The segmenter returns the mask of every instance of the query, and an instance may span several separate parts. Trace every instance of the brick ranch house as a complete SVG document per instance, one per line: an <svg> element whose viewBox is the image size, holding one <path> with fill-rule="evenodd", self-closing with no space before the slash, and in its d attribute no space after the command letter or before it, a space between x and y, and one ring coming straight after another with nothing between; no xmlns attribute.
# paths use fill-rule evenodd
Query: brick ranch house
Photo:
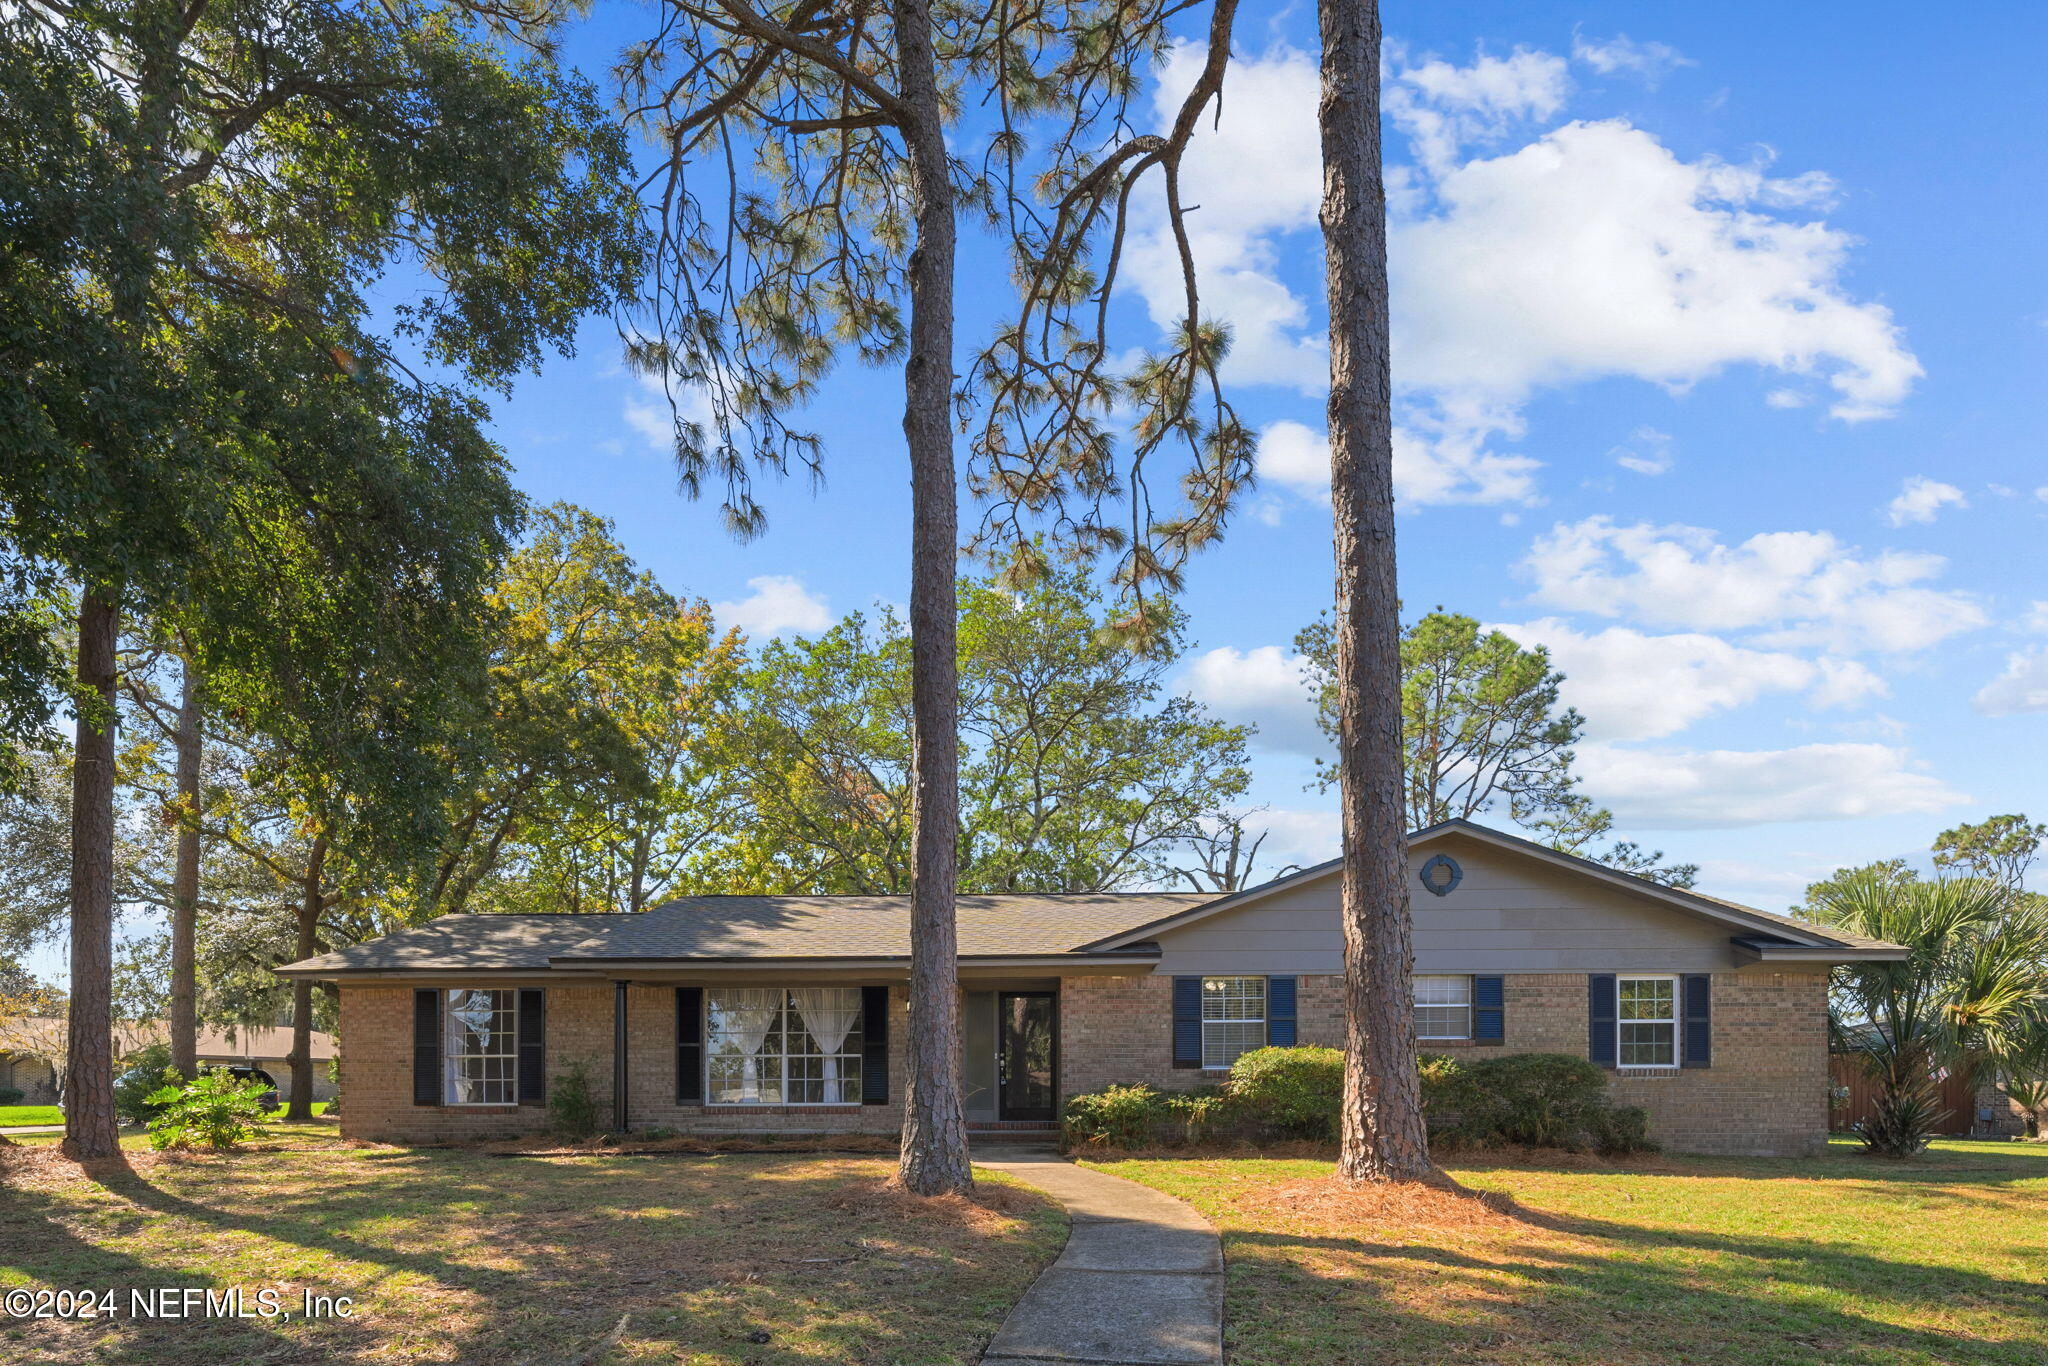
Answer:
<svg viewBox="0 0 2048 1366"><path fill-rule="evenodd" d="M618 1129L663 1126L685 1131L895 1131L901 1119L909 899L889 896L705 896L683 898L635 915L453 915L279 970L339 986L343 1134L373 1141L430 1142L515 1134L543 1127L547 1087L579 1068ZM1646 881L1469 822L1452 821L1412 836L1416 1033L1424 1050L1575 1053L1611 1069L1616 1100L1645 1106L1657 1139L1675 1150L1755 1154L1805 1153L1823 1143L1828 1125L1827 974L1834 963L1902 957L1902 949ZM964 1086L970 1127L1051 1125L1067 1096L1122 1082L1178 1089L1217 1081L1240 1051L1268 1044L1342 1044L1339 868L1332 862L1229 895L1182 893L961 896L958 909Z"/></svg>

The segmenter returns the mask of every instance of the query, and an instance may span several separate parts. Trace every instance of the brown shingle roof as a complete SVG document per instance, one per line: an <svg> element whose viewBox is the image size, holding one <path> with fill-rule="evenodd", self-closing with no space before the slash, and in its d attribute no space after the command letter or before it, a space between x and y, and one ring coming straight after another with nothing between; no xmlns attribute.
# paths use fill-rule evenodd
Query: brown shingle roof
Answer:
<svg viewBox="0 0 2048 1366"><path fill-rule="evenodd" d="M285 967L286 972L319 976L376 971L533 970L617 960L864 959L909 957L909 898L905 896L702 896L677 899L636 915L456 914ZM958 952L964 958L1054 955L1215 899L1215 894L1159 892L962 896L957 899Z"/></svg>

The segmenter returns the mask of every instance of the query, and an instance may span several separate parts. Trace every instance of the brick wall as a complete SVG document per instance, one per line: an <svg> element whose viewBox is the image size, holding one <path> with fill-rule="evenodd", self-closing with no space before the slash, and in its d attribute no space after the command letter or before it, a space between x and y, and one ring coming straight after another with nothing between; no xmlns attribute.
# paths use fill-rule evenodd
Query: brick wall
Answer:
<svg viewBox="0 0 2048 1366"><path fill-rule="evenodd" d="M343 986L340 993L341 1129L345 1137L387 1142L442 1142L513 1136L540 1131L548 1121L545 1107L442 1107L413 1105L412 1063L413 991L409 988ZM635 1129L658 1125L688 1132L896 1132L901 1120L906 1003L902 987L890 989L890 1096L888 1104L838 1107L732 1107L680 1106L675 1103L675 1008L673 987L636 985L629 989L629 1122ZM580 1064L608 1124L612 1105L613 986L603 984L547 987L547 1074L551 1082Z"/></svg>
<svg viewBox="0 0 2048 1366"><path fill-rule="evenodd" d="M1826 1140L1827 1052L1825 974L1752 971L1713 974L1713 1065L1707 1069L1617 1072L1610 1088L1617 1103L1642 1105L1649 1113L1653 1137L1675 1151L1778 1154L1816 1151ZM1142 1082L1178 1091L1217 1081L1219 1073L1171 1067L1171 978L1166 976L1065 978L1061 984L1062 1094L1071 1096L1113 1084ZM1583 974L1524 974L1505 977L1506 1037L1501 1047L1464 1045L1474 1053L1555 1052L1587 1056L1587 985ZM1343 1045L1342 978L1331 974L1298 977L1297 1027L1302 1044Z"/></svg>

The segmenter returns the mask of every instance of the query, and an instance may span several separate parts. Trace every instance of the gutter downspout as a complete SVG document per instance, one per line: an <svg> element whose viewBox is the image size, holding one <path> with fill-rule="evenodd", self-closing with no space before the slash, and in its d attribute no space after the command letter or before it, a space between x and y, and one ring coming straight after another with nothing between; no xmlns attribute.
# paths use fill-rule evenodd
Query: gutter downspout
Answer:
<svg viewBox="0 0 2048 1366"><path fill-rule="evenodd" d="M627 1131L629 1110L628 1087L628 983L623 980L615 981L614 1014L613 1102L613 1129L622 1134Z"/></svg>

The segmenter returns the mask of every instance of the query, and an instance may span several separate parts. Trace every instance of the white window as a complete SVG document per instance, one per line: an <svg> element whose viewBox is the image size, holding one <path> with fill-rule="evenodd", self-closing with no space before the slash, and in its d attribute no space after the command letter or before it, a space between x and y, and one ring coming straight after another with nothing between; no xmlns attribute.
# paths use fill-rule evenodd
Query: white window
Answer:
<svg viewBox="0 0 2048 1366"><path fill-rule="evenodd" d="M1202 1066L1206 1069L1228 1069L1242 1053L1266 1046L1266 978L1258 976L1244 977L1205 977L1202 982Z"/></svg>
<svg viewBox="0 0 2048 1366"><path fill-rule="evenodd" d="M1624 1067L1674 1067L1678 1065L1677 1024L1677 980L1668 976L1618 977L1618 1065Z"/></svg>
<svg viewBox="0 0 2048 1366"><path fill-rule="evenodd" d="M707 1101L712 1104L857 1104L860 1100L860 1042L861 993L858 987L791 988L717 988L706 992Z"/></svg>
<svg viewBox="0 0 2048 1366"><path fill-rule="evenodd" d="M1417 1038L1423 1040L1462 1040L1471 1038L1472 977L1465 975L1418 975L1413 978Z"/></svg>
<svg viewBox="0 0 2048 1366"><path fill-rule="evenodd" d="M516 991L456 989L445 992L443 1055L445 1086L444 1102L449 1105L510 1105L517 1104Z"/></svg>

